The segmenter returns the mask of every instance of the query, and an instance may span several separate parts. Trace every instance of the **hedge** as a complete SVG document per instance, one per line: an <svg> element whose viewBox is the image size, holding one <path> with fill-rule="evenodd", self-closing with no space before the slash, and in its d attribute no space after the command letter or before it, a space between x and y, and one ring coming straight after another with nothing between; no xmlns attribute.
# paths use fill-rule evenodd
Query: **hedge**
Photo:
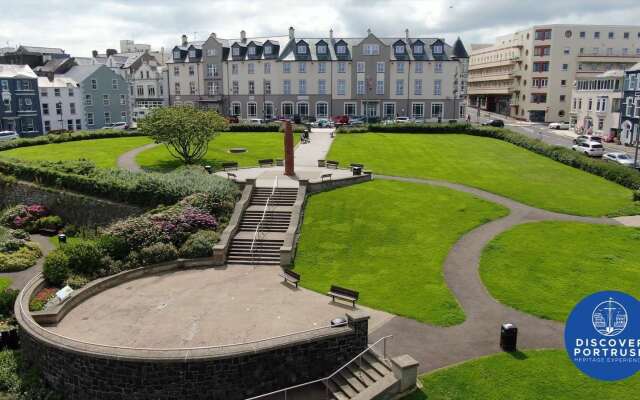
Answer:
<svg viewBox="0 0 640 400"><path fill-rule="evenodd" d="M635 201L640 200L640 172L633 169L616 164L608 163L586 156L564 147L546 144L538 139L532 139L522 134L505 129L489 127L479 127L466 124L407 124L374 124L368 126L367 132L373 132L419 134L466 134L476 136L487 137L505 141L533 152L547 157L564 164L599 176L635 191L634 196ZM345 128L344 133L360 133L363 128Z"/></svg>
<svg viewBox="0 0 640 400"><path fill-rule="evenodd" d="M114 130L96 130L94 131L79 131L57 134L48 134L31 138L23 138L7 141L0 142L0 151L10 150L16 148L67 142L86 140L109 138L131 137L144 136L142 133L136 131Z"/></svg>
<svg viewBox="0 0 640 400"><path fill-rule="evenodd" d="M96 169L88 175L70 172L59 166L65 163L28 162L6 159L0 159L0 173L14 176L19 179L36 183L46 186L63 189L124 203L134 204L145 207L154 207L161 204L172 204L189 195L198 192L211 192L218 193L221 198L234 198L237 193L237 187L227 180L214 175L210 175L195 169L184 168L168 174L150 173L138 173L124 170Z"/></svg>

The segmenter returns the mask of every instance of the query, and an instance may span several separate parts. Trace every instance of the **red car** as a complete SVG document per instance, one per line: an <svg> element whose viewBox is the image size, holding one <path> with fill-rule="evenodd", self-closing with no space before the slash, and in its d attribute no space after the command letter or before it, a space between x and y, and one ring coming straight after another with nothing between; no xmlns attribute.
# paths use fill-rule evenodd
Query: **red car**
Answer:
<svg viewBox="0 0 640 400"><path fill-rule="evenodd" d="M239 123L239 120L237 116L227 116L226 119L228 123Z"/></svg>
<svg viewBox="0 0 640 400"><path fill-rule="evenodd" d="M336 116L332 116L331 119L334 123L336 125L345 125L349 123L349 117L346 115L338 115Z"/></svg>

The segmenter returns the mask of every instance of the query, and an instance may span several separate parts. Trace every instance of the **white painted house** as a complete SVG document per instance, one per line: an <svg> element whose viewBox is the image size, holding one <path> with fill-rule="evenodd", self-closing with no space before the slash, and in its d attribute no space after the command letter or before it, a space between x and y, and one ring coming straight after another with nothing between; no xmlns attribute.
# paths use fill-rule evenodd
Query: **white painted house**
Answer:
<svg viewBox="0 0 640 400"><path fill-rule="evenodd" d="M62 76L57 76L52 79L45 77L39 77L38 82L40 103L44 132L46 133L53 130L60 130L75 131L87 128L83 124L83 120L84 110L81 91L77 82L71 78Z"/></svg>

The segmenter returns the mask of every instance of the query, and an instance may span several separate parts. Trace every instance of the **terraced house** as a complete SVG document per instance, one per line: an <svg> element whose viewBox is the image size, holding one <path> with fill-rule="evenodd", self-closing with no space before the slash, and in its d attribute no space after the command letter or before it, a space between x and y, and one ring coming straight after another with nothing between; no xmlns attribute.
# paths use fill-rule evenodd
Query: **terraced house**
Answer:
<svg viewBox="0 0 640 400"><path fill-rule="evenodd" d="M640 140L640 62L626 71L623 90L623 96L621 112L621 141L626 144L633 145L637 145Z"/></svg>
<svg viewBox="0 0 640 400"><path fill-rule="evenodd" d="M168 64L170 104L186 104L216 109L225 114L238 116L243 119L276 117L325 118L336 115L365 116L372 118L392 118L404 116L428 120L464 118L465 112L464 102L468 65L468 54L459 38L452 47L440 38L410 37L408 29L403 37L377 37L370 30L364 38L338 38L330 31L327 37L305 38L296 37L294 28L290 28L287 36L249 39L243 30L239 39L220 39L213 32L205 42L189 42L184 34L181 43L172 50L172 59Z"/></svg>
<svg viewBox="0 0 640 400"><path fill-rule="evenodd" d="M38 83L37 76L28 65L18 65L0 64L0 131L14 131L18 133L22 136L35 136L41 134L42 130L42 123L40 115L40 106L38 94Z"/></svg>

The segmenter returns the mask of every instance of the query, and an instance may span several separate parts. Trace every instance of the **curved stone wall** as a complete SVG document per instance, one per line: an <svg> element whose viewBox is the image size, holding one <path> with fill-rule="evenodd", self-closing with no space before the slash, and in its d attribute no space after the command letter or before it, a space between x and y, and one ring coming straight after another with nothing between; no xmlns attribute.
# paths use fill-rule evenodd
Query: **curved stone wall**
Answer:
<svg viewBox="0 0 640 400"><path fill-rule="evenodd" d="M92 399L171 400L176 399L241 399L327 376L367 347L368 316L360 312L348 313L346 326L326 327L276 338L238 345L165 350L161 349L139 349L87 343L54 334L36 322L28 310L29 300L44 283L41 275L29 282L21 292L16 303L16 317L21 327L20 332L23 359L27 364L39 368L45 381L67 400ZM84 299L132 278L135 271L128 271L129 275L113 275L74 293L75 298ZM163 270L181 267L184 261L155 267ZM61 319L67 311L59 310Z"/></svg>

